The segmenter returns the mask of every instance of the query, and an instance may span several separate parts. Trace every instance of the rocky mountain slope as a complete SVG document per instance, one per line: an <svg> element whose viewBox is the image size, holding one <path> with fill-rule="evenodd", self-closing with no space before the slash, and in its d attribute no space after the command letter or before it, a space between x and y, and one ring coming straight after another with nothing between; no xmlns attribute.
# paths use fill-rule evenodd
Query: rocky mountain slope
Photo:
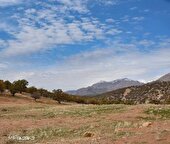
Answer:
<svg viewBox="0 0 170 144"><path fill-rule="evenodd" d="M94 84L91 86L84 88L79 89L77 90L67 91L68 94L76 95L85 96L90 96L99 94L114 90L131 86L138 86L143 85L143 83L125 78L124 79L120 79L113 81L110 82L102 81L98 83Z"/></svg>
<svg viewBox="0 0 170 144"><path fill-rule="evenodd" d="M170 80L169 82L165 82L158 81L154 82L142 85L143 86L134 86L126 88L124 88L116 90L99 95L97 95L99 99L103 99L104 102L104 100L109 101L112 103L123 103L130 104L147 103L170 103Z"/></svg>
<svg viewBox="0 0 170 144"><path fill-rule="evenodd" d="M158 79L158 81L170 81L170 73L167 74Z"/></svg>

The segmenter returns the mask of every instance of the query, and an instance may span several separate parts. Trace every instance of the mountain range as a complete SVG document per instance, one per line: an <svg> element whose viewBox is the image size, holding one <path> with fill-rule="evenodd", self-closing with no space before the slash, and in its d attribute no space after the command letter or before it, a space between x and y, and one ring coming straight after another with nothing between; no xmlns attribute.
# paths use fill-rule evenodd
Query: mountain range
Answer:
<svg viewBox="0 0 170 144"><path fill-rule="evenodd" d="M122 78L124 79L119 79L112 81L109 82L105 81L101 81L90 86L83 88L79 88L81 89L67 91L67 93L72 95L87 96L93 96L98 95L112 91L118 90L124 88L136 86L141 86L145 85L144 83L134 80L133 80L126 78ZM166 74L161 77L157 80L154 82L169 82L170 80L170 73Z"/></svg>
<svg viewBox="0 0 170 144"><path fill-rule="evenodd" d="M115 103L134 104L150 103L159 104L170 104L170 73L167 74L161 77L157 80L152 82L137 86L132 86L119 89L97 95L95 95L96 98L100 100L109 102L110 103Z"/></svg>
<svg viewBox="0 0 170 144"><path fill-rule="evenodd" d="M76 90L67 91L68 94L74 95L87 96L91 96L95 95L100 94L114 90L131 86L139 86L145 84L138 81L132 80L131 80L127 78L122 78L124 79L119 79L112 81L109 82L105 81L101 81L92 85L93 86L90 86Z"/></svg>

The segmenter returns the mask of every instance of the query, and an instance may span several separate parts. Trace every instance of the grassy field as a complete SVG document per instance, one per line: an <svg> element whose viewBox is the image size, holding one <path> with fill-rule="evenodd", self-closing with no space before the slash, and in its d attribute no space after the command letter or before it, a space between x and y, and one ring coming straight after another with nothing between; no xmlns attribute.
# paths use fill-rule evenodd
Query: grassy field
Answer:
<svg viewBox="0 0 170 144"><path fill-rule="evenodd" d="M0 144L37 144L105 144L153 144L170 144L170 106L166 105L136 105L132 106L122 105L89 105L71 104L67 103L59 105L55 102L51 100L44 98L35 103L31 98L20 96L15 97L17 98L12 98L8 96L0 96Z"/></svg>

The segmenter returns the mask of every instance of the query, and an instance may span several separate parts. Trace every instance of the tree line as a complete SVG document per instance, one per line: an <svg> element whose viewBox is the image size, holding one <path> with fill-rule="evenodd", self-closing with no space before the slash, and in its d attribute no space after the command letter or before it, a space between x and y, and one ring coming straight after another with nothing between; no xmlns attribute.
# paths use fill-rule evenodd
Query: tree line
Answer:
<svg viewBox="0 0 170 144"><path fill-rule="evenodd" d="M0 80L0 92L1 94L7 91L14 97L16 94L17 93L22 93L24 92L30 94L31 97L36 101L36 100L42 98L40 97L45 97L50 98L56 101L60 104L62 102L72 102L84 104L100 104L101 102L95 98L93 97L85 97L80 96L70 95L64 92L60 89L54 89L52 92L42 88L37 88L34 86L28 87L29 83L27 80L23 79L22 80L18 80L13 82L11 82L7 80L6 81Z"/></svg>
<svg viewBox="0 0 170 144"><path fill-rule="evenodd" d="M11 95L12 96L14 97L16 93L21 93L26 92L24 93L29 93L32 98L36 101L36 100L41 98L42 97L48 97L53 99L57 101L59 102L57 103L61 103L61 101L64 101L66 96L68 96L68 95L64 93L61 89L55 90L54 90L51 92L45 89L41 88L39 89L33 86L29 87L28 88L29 82L27 80L23 79L22 80L18 80L13 82L11 82L7 80L6 81L0 80L0 92L1 94L5 92L6 91L8 91Z"/></svg>

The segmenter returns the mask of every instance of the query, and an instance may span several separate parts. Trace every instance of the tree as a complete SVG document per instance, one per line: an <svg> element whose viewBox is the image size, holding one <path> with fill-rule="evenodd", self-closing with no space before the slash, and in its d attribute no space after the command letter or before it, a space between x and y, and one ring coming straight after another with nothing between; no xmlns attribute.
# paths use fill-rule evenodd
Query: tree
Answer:
<svg viewBox="0 0 170 144"><path fill-rule="evenodd" d="M61 104L61 102L63 99L63 91L61 89L55 90L54 88L53 93L53 99L57 101L58 101L59 104Z"/></svg>
<svg viewBox="0 0 170 144"><path fill-rule="evenodd" d="M41 96L45 97L49 97L49 92L45 89L41 88L37 90L39 91L37 92L39 92Z"/></svg>
<svg viewBox="0 0 170 144"><path fill-rule="evenodd" d="M9 89L13 97L14 96L16 95L14 94L18 92L17 87L15 84L11 84L10 88Z"/></svg>
<svg viewBox="0 0 170 144"><path fill-rule="evenodd" d="M32 94L37 91L37 88L33 86L28 88L27 87L26 92L27 92L31 94Z"/></svg>
<svg viewBox="0 0 170 144"><path fill-rule="evenodd" d="M0 90L1 94L5 89L5 86L3 80L0 80Z"/></svg>
<svg viewBox="0 0 170 144"><path fill-rule="evenodd" d="M23 79L23 80L14 81L11 85L10 87L10 91L13 96L16 94L14 93L20 92L20 93L25 91L27 87L28 83L28 81L27 81Z"/></svg>
<svg viewBox="0 0 170 144"><path fill-rule="evenodd" d="M38 99L40 99L41 95L40 93L36 91L37 92L33 92L31 95L32 99L33 97L35 101Z"/></svg>
<svg viewBox="0 0 170 144"><path fill-rule="evenodd" d="M28 81L27 81L23 79L23 80L14 81L13 83L15 87L15 89L18 91L16 92L20 92L20 93L25 91L28 85Z"/></svg>
<svg viewBox="0 0 170 144"><path fill-rule="evenodd" d="M7 80L7 81L4 82L5 88L6 89L8 89L9 91L11 84L11 82Z"/></svg>

